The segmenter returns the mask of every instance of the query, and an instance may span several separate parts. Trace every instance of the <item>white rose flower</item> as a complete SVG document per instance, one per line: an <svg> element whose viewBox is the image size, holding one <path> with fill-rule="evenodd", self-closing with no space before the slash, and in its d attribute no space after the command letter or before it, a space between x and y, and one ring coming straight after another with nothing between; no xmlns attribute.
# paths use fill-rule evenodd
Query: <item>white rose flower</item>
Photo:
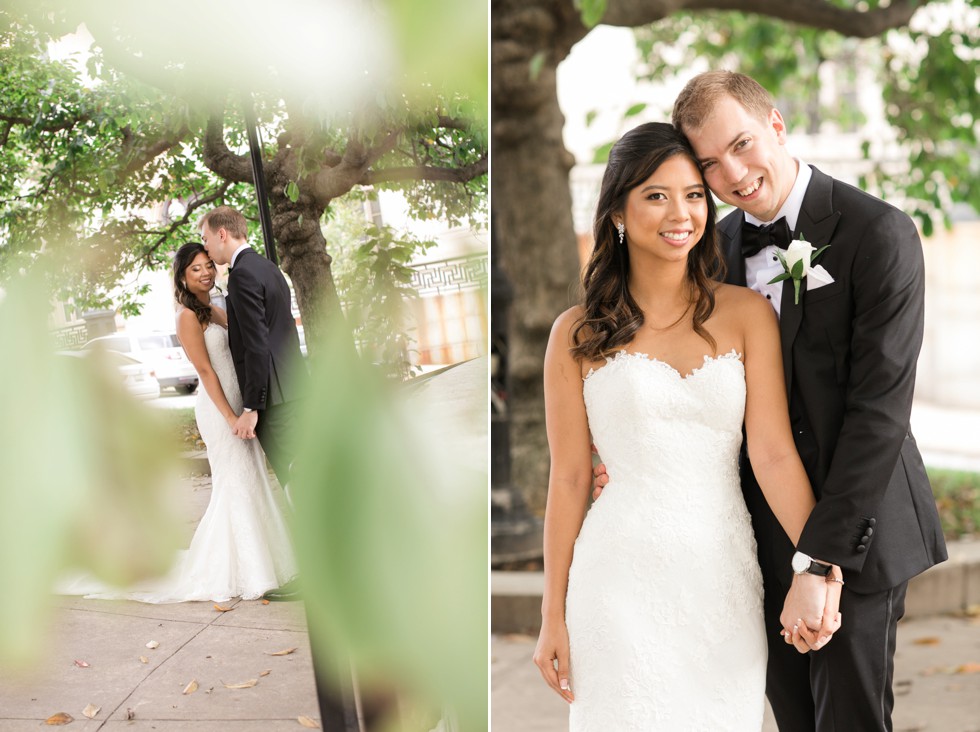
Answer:
<svg viewBox="0 0 980 732"><path fill-rule="evenodd" d="M810 272L812 252L816 250L813 245L803 239L799 239L790 243L784 255L787 268L791 272L798 262L803 261L803 268L801 276L804 277Z"/></svg>

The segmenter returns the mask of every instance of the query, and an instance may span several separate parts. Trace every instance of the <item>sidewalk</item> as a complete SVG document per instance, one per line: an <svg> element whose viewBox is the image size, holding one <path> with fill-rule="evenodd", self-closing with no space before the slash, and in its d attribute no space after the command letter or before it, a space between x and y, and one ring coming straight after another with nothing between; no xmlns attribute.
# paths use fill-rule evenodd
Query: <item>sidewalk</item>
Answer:
<svg viewBox="0 0 980 732"><path fill-rule="evenodd" d="M896 655L894 732L980 732L980 618L938 616L900 622ZM491 732L557 732L567 729L568 706L545 684L531 660L535 642L530 636L505 635L493 637L491 643ZM763 732L777 732L777 728L767 707Z"/></svg>
<svg viewBox="0 0 980 732"><path fill-rule="evenodd" d="M67 728L92 732L122 730L170 732L272 732L305 729L297 719L302 715L318 722L319 714L302 602L232 601L221 605L232 610L221 612L210 601L161 605L64 597L56 599L56 611L46 646L38 651L38 665L26 675L15 676L0 667L0 732L38 730L50 716L64 712L74 719ZM198 475L180 481L193 517L187 528L192 531L210 499L210 478ZM90 704L101 709L90 721L82 712ZM196 691L183 694L191 682L197 682ZM271 655L294 648L285 655Z"/></svg>

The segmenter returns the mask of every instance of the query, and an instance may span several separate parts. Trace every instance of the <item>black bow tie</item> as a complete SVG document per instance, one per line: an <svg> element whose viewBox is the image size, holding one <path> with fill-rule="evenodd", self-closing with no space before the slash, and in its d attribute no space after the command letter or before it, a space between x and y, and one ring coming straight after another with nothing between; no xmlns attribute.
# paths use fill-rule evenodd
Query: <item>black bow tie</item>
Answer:
<svg viewBox="0 0 980 732"><path fill-rule="evenodd" d="M756 254L767 246L773 245L783 249L787 248L792 238L792 235L785 217L781 217L772 224L761 226L756 226L743 221L741 236L741 253L743 257L748 258Z"/></svg>

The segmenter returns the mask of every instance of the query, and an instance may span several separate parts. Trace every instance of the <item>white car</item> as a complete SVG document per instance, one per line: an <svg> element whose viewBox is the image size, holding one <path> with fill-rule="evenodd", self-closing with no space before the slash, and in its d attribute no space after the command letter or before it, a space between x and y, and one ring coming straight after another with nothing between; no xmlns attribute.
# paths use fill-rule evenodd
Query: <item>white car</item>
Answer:
<svg viewBox="0 0 980 732"><path fill-rule="evenodd" d="M181 347L175 333L156 332L158 333L132 334L120 333L96 338L87 342L82 348L88 350L96 348L127 354L147 365L151 368L161 389L170 388L190 394L196 390L199 380L197 373Z"/></svg>
<svg viewBox="0 0 980 732"><path fill-rule="evenodd" d="M122 380L125 388L130 395L138 399L147 400L159 398L160 394L160 387L151 368L142 362L125 354L114 351L106 350L104 355L108 364L115 368ZM91 349L87 351L61 351L58 355L77 358L83 358L92 353Z"/></svg>

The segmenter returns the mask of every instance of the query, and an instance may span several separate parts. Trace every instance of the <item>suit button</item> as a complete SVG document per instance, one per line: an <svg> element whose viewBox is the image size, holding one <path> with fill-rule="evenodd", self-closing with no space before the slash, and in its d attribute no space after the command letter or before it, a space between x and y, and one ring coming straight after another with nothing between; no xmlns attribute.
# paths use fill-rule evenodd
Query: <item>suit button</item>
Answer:
<svg viewBox="0 0 980 732"><path fill-rule="evenodd" d="M865 536L868 537L872 536L874 532L874 528L868 527L865 531Z"/></svg>
<svg viewBox="0 0 980 732"><path fill-rule="evenodd" d="M861 544L856 547L856 551L859 552L864 552L867 550L867 546L865 544Z"/></svg>
<svg viewBox="0 0 980 732"><path fill-rule="evenodd" d="M869 543L870 539L871 538L867 535L860 537L860 544L865 545Z"/></svg>
<svg viewBox="0 0 980 732"><path fill-rule="evenodd" d="M876 520L875 518L871 518L869 519L868 520L868 525L872 527L876 526Z"/></svg>

